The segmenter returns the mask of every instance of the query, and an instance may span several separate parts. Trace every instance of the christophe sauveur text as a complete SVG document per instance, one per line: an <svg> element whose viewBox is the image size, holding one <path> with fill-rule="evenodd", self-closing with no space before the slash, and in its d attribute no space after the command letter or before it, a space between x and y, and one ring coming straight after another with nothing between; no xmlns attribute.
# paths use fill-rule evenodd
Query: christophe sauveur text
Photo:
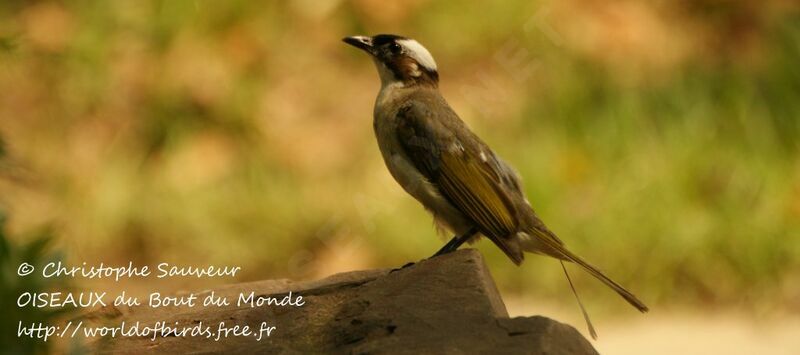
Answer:
<svg viewBox="0 0 800 355"><path fill-rule="evenodd" d="M17 307L48 308L73 308L94 309L110 306L143 306L153 308L178 307L257 307L302 307L305 303L302 296L290 293L283 295L260 295L253 291L246 291L231 295L219 295L212 291L174 295L167 295L153 291L143 298L127 295L124 290L118 294L110 295L106 292L88 292L23 292L17 299ZM24 324L20 320L17 333L18 337L28 337L40 339L44 341L51 337L73 337L77 336L92 337L125 337L129 336L157 338L167 336L185 336L210 338L216 341L233 336L254 337L258 342L265 336L270 337L277 327L266 322L253 326L245 324L230 324L222 321L212 325L201 323L186 325L164 320L146 324L138 322L129 323L123 322L115 326L90 326L82 321L70 321L62 326L33 323ZM109 279L115 282L125 278L141 278L154 277L159 279L176 277L193 278L234 277L241 267L215 266L177 266L166 263L159 263L153 270L148 266L135 266L131 261L127 266L89 265L85 262L80 266L66 266L60 262L50 262L39 270L44 278L59 277L94 279Z"/></svg>

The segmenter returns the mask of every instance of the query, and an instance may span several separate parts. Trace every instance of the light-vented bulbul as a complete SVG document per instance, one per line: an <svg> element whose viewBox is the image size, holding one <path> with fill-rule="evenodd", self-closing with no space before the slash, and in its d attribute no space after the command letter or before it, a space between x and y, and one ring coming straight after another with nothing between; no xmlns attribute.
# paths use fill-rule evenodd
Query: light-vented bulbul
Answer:
<svg viewBox="0 0 800 355"><path fill-rule="evenodd" d="M432 214L437 224L455 235L435 256L453 251L465 242L471 242L485 235L516 264L521 264L525 251L545 255L576 264L611 288L642 313L649 309L630 292L566 248L564 244L537 216L524 194L519 176L513 168L494 153L477 135L473 133L451 108L438 90L438 73L437 66L430 52L417 41L400 36L383 34L374 36L355 36L343 38L344 42L360 49L369 54L376 66L381 80L381 87L374 106L374 129L382 156L390 173L403 189L417 200ZM581 303L581 308L586 319L592 336L597 336Z"/></svg>

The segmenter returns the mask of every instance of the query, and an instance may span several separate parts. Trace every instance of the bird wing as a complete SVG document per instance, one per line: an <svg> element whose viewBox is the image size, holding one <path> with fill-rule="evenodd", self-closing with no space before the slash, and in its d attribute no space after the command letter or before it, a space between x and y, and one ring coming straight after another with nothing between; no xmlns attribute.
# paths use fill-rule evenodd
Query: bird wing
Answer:
<svg viewBox="0 0 800 355"><path fill-rule="evenodd" d="M408 158L422 174L438 187L440 193L465 215L470 218L481 233L489 238L517 264L522 262L523 256L516 233L521 230L539 242L545 253L556 258L576 263L614 290L640 311L647 312L648 308L631 293L596 268L565 248L562 241L544 225L529 206L519 212L513 202L524 198L518 176L507 164L497 157L479 138L469 131L452 110L442 101L428 101L429 97L410 101L400 107L397 114L397 137ZM432 104L445 109L435 113L429 108ZM585 316L593 334L593 329L587 315Z"/></svg>
<svg viewBox="0 0 800 355"><path fill-rule="evenodd" d="M412 100L401 106L396 116L398 139L411 163L438 188L441 194L451 202L456 208L473 221L480 232L494 242L516 263L520 263L523 258L518 241L515 237L518 227L517 213L507 186L511 178L508 171L500 170L502 166L493 153L478 137L472 134L449 107L442 105L446 110L437 114L428 108L429 103Z"/></svg>

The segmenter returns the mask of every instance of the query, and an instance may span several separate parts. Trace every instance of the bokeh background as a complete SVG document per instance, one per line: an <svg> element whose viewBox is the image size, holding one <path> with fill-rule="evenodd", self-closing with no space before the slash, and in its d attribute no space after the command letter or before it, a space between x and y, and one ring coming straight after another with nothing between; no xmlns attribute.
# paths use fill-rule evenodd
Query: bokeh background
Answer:
<svg viewBox="0 0 800 355"><path fill-rule="evenodd" d="M604 3L589 0L492 2L341 0L249 1L165 0L73 1L0 1L0 197L9 244L23 246L46 225L54 252L70 263L236 265L245 269L237 280L192 280L157 285L168 290L207 288L215 283L276 278L312 279L347 270L396 266L428 256L441 246L429 216L393 182L382 163L372 132L372 106L380 82L368 57L339 41L345 35L396 33L416 38L432 51L440 67L441 90L459 115L523 176L527 193L541 217L575 251L630 288L654 309L643 318L601 284L573 268L574 279L600 331L599 349L617 353L642 351L635 342L676 346L674 336L705 334L692 349L717 349L736 338L748 343L730 347L731 352L769 346L776 354L795 344L800 293L800 5L790 0L619 1ZM585 329L558 263L533 255L518 269L487 241L475 245L482 251L513 314L546 314ZM80 283L74 287L150 292L154 286L133 281L116 284Z"/></svg>

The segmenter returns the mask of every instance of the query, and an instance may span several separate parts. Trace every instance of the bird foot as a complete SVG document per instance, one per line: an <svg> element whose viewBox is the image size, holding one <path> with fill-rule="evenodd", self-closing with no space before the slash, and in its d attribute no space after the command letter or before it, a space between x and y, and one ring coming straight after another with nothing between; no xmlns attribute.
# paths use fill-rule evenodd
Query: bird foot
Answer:
<svg viewBox="0 0 800 355"><path fill-rule="evenodd" d="M395 268L389 271L391 272L388 273L393 273L407 268L416 264L416 262L409 262L399 268Z"/></svg>

